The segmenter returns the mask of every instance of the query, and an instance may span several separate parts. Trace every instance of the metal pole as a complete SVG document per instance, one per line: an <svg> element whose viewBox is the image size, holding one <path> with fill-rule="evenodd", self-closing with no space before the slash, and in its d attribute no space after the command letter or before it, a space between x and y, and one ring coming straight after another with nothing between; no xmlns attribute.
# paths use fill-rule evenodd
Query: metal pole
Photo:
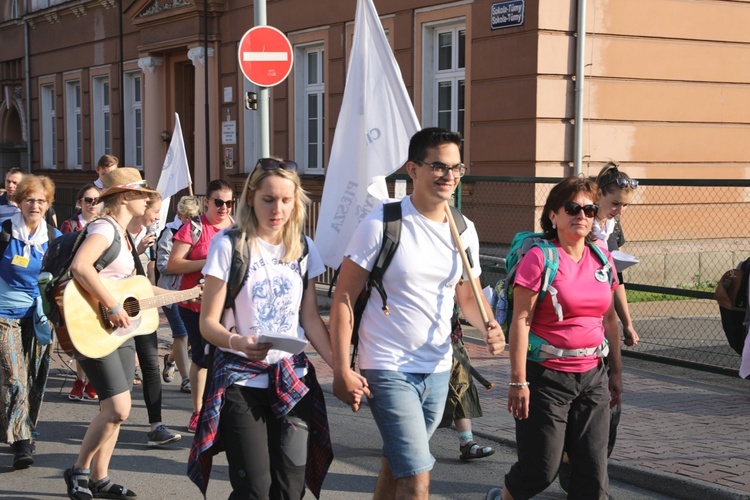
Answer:
<svg viewBox="0 0 750 500"><path fill-rule="evenodd" d="M266 158L270 156L270 91L268 87L258 87L258 111L260 114L260 158ZM266 0L255 0L254 7L254 18L255 26L267 26Z"/></svg>
<svg viewBox="0 0 750 500"><path fill-rule="evenodd" d="M586 12L586 0L578 0L577 44L576 78L575 87L575 95L576 101L575 106L574 129L574 175L580 175L582 172L583 118L583 111L585 59Z"/></svg>

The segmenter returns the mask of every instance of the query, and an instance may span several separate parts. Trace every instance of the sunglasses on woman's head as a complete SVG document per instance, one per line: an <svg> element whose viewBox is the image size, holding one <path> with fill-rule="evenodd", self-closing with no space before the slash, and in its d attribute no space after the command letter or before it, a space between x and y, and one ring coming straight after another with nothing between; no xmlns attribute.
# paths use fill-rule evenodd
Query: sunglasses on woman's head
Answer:
<svg viewBox="0 0 750 500"><path fill-rule="evenodd" d="M227 209L231 209L233 205L234 201L232 200L223 200L216 198L218 199L213 199L214 205L218 208L222 208L226 203Z"/></svg>
<svg viewBox="0 0 750 500"><path fill-rule="evenodd" d="M89 205L95 205L99 203L99 198L97 197L91 198L93 197L85 197L81 199Z"/></svg>
<svg viewBox="0 0 750 500"><path fill-rule="evenodd" d="M263 170L268 171L280 169L285 170L291 172L297 172L298 168L297 164L293 161L289 160L278 160L271 158L260 158L256 164L255 169L260 168Z"/></svg>
<svg viewBox="0 0 750 500"><path fill-rule="evenodd" d="M635 179L619 178L614 178L600 185L599 188L601 189L608 185L613 183L617 183L617 184L620 189L624 189L628 187L628 186L633 189L637 188L639 184L639 181Z"/></svg>
<svg viewBox="0 0 750 500"><path fill-rule="evenodd" d="M570 201L566 201L564 204L564 209L565 213L572 216L576 216L583 210L585 216L589 218L593 218L597 215L599 207L595 204L590 204L583 206L577 203Z"/></svg>

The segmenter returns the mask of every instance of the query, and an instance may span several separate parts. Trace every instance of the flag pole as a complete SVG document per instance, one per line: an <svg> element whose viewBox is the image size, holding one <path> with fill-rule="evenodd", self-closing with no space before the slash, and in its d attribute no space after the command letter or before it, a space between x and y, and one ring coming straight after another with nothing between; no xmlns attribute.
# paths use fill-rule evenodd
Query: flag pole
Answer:
<svg viewBox="0 0 750 500"><path fill-rule="evenodd" d="M193 197L194 196L193 191L193 186L191 181L188 185L189 195L191 197Z"/></svg>
<svg viewBox="0 0 750 500"><path fill-rule="evenodd" d="M449 224L451 233L454 241L461 257L466 274L468 280L485 328L489 329L489 319L483 303L481 293L473 277L468 257L464 248L449 205L446 200L444 207Z"/></svg>

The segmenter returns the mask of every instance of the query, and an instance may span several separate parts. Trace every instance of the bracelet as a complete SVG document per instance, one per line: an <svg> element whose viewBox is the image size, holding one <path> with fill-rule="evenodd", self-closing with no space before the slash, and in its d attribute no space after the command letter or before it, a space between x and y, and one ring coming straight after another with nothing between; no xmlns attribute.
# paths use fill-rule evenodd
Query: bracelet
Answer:
<svg viewBox="0 0 750 500"><path fill-rule="evenodd" d="M107 311L106 310L107 315L112 315L118 312L122 307L122 303L118 303L116 307L111 310Z"/></svg>
<svg viewBox="0 0 750 500"><path fill-rule="evenodd" d="M527 387L531 384L527 381L525 382L509 382L509 387L516 387L520 388L523 387Z"/></svg>
<svg viewBox="0 0 750 500"><path fill-rule="evenodd" d="M231 335L230 336L228 345L230 350L235 350L232 345L232 341L234 337L239 337L240 335L235 333Z"/></svg>

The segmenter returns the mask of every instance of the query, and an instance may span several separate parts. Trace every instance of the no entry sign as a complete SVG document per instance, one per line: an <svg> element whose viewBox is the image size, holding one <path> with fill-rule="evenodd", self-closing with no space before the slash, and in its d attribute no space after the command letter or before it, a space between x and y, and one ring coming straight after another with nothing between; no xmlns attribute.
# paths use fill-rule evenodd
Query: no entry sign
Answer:
<svg viewBox="0 0 750 500"><path fill-rule="evenodd" d="M293 53L291 44L284 34L276 28L269 26L256 26L245 33L240 42L238 52L239 65L245 77L253 83L261 87L269 87L277 85L286 79L291 70L293 62Z"/></svg>

